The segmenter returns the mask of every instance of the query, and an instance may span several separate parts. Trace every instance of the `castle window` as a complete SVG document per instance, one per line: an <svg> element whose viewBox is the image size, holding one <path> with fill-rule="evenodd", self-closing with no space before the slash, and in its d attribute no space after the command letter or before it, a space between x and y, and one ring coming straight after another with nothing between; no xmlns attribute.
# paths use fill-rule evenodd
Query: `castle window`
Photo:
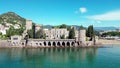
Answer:
<svg viewBox="0 0 120 68"><path fill-rule="evenodd" d="M18 40L18 38L13 38L13 40Z"/></svg>
<svg viewBox="0 0 120 68"><path fill-rule="evenodd" d="M24 45L24 43L21 44Z"/></svg>
<svg viewBox="0 0 120 68"><path fill-rule="evenodd" d="M38 43L35 44L38 45Z"/></svg>

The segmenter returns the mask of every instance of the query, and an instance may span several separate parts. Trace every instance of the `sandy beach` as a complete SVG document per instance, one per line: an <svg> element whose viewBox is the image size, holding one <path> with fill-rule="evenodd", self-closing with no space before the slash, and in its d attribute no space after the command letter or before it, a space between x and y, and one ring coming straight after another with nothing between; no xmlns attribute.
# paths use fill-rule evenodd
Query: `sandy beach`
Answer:
<svg viewBox="0 0 120 68"><path fill-rule="evenodd" d="M116 45L120 45L120 40L110 40L100 39L97 41L101 44L105 44Z"/></svg>

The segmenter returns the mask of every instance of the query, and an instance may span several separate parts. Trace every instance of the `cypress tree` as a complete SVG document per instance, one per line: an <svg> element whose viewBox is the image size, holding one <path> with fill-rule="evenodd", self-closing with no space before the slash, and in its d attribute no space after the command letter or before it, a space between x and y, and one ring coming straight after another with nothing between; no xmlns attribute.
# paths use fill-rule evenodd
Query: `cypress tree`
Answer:
<svg viewBox="0 0 120 68"><path fill-rule="evenodd" d="M95 34L94 30L93 25L90 25L87 30L87 37L91 37L90 38L91 41L95 35Z"/></svg>
<svg viewBox="0 0 120 68"><path fill-rule="evenodd" d="M75 37L75 33L74 28L71 28L69 32L69 37L67 38L71 39L74 39Z"/></svg>

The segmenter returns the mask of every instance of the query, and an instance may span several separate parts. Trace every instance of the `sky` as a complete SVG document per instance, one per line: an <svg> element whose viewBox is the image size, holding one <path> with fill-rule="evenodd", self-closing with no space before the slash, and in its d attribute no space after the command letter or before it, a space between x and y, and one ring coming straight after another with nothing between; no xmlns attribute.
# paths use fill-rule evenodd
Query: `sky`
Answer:
<svg viewBox="0 0 120 68"><path fill-rule="evenodd" d="M46 25L58 25L62 24L73 25L80 25L87 26L92 25L96 27L106 27L111 26L120 27L120 0L0 0L0 14L8 12L14 12L23 17L27 19L29 19L36 23Z"/></svg>

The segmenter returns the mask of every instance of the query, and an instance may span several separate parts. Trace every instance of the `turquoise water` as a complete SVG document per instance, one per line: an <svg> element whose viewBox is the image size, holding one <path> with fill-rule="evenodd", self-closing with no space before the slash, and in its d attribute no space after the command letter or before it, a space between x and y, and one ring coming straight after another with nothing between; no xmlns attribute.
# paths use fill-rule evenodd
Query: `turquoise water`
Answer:
<svg viewBox="0 0 120 68"><path fill-rule="evenodd" d="M0 49L0 68L120 68L120 46L112 46L114 47L100 48L46 48L30 49L15 48L7 49Z"/></svg>

